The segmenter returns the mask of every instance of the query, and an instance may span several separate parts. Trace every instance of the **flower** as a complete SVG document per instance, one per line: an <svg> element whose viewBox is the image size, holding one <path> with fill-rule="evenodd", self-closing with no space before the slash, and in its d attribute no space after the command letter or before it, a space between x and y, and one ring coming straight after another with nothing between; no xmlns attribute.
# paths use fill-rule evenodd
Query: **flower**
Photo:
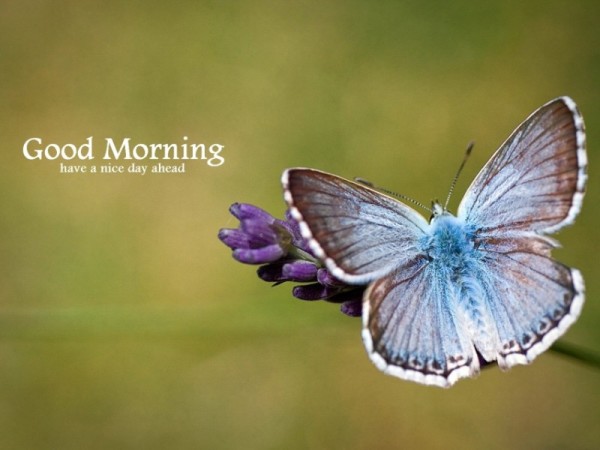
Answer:
<svg viewBox="0 0 600 450"><path fill-rule="evenodd" d="M276 261L287 255L291 241L291 235L282 223L260 208L247 204L234 203L230 208L230 212L240 221L240 229L220 229L219 234L219 239L233 250L233 257L240 262L250 264L262 264Z"/></svg>
<svg viewBox="0 0 600 450"><path fill-rule="evenodd" d="M347 315L357 317L361 315L364 286L348 285L333 277L311 250L302 236L298 224L286 210L285 220L277 219L257 206L241 203L234 203L230 208L231 214L240 221L239 229L221 229L218 234L219 239L233 250L233 259L246 264L261 264L257 271L258 277L267 282L273 282L277 285L286 282L306 283L294 287L291 292L294 297L304 300L324 300L335 303L341 303L340 310Z"/></svg>

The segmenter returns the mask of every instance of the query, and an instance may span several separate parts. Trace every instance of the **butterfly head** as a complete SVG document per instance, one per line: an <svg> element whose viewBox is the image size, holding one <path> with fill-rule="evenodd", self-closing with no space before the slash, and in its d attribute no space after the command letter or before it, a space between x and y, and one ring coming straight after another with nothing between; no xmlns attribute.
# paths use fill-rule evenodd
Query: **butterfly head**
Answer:
<svg viewBox="0 0 600 450"><path fill-rule="evenodd" d="M432 214L430 218L430 223L437 219L440 216L449 214L445 207L441 205L438 200L434 200L433 202L432 200L432 206L431 210Z"/></svg>

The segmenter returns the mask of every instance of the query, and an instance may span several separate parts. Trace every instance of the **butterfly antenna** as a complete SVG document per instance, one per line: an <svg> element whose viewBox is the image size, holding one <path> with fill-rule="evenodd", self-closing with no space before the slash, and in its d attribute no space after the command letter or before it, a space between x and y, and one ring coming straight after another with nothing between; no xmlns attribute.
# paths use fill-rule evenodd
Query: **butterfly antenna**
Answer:
<svg viewBox="0 0 600 450"><path fill-rule="evenodd" d="M458 179L471 153L474 146L474 141L471 141L468 145L463 159L459 168L457 172L452 181L446 201L444 205L444 211L446 211L447 207Z"/></svg>
<svg viewBox="0 0 600 450"><path fill-rule="evenodd" d="M420 202L416 200L401 194L396 193L387 189L376 186L371 182L365 179L359 177L355 177L354 180L359 183L391 196L399 199L404 200L424 209L430 213L433 213L433 210Z"/></svg>

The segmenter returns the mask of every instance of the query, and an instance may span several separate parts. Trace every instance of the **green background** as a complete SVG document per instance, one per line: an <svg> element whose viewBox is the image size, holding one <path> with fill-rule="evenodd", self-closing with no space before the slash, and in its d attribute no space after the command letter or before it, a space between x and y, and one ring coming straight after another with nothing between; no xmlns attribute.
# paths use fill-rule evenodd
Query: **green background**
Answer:
<svg viewBox="0 0 600 450"><path fill-rule="evenodd" d="M584 207L576 226L558 235L564 247L554 253L561 261L580 268L587 282L587 300L581 318L561 340L596 351L600 340L600 268L598 264L600 95L599 7L596 1L337 2L232 1L166 2L4 1L0 7L0 135L2 139L0 179L0 449L222 449L525 448L529 449L600 448L598 409L600 371L548 351L532 365L502 373L495 367L446 391L381 375L367 358L360 337L360 320L342 316L335 305L294 300L287 285L274 288L256 279L254 267L237 264L216 236L219 228L237 226L227 209L235 200L260 205L278 217L284 213L279 177L284 167L310 166L349 177L359 176L426 203L444 197L468 142L475 139L475 151L459 182L450 208L455 209L466 186L500 143L534 109L558 95L572 95L583 113L588 131L590 177ZM185 134L191 142L224 144L225 165L212 169L202 161L188 162L185 175L60 175L58 161L27 161L21 152L25 139L38 136L47 142L80 144L93 135L99 152L105 137L143 142L180 142Z"/></svg>

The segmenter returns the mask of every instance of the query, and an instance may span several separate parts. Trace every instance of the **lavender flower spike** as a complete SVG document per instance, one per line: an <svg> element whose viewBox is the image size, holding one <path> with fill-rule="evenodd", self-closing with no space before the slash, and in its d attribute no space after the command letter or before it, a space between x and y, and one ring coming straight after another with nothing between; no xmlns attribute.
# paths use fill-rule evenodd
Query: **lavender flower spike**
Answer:
<svg viewBox="0 0 600 450"><path fill-rule="evenodd" d="M221 229L218 235L220 240L233 250L233 257L240 262L248 264L260 264L257 273L262 280L279 284L289 281L303 284L294 287L291 294L295 297L304 300L323 300L341 304L341 311L350 316L361 316L361 302L364 286L350 286L334 278L314 255L301 234L299 227L288 210L284 220L276 219L263 209L249 204L235 203L230 208L230 212L241 222L238 229Z"/></svg>
<svg viewBox="0 0 600 450"><path fill-rule="evenodd" d="M249 264L262 264L274 262L286 256L291 245L292 237L288 230L277 220L268 213L260 208L249 204L235 203L230 208L231 213L240 220L240 229L221 229L218 235L219 239L233 250L233 255L236 260Z"/></svg>

